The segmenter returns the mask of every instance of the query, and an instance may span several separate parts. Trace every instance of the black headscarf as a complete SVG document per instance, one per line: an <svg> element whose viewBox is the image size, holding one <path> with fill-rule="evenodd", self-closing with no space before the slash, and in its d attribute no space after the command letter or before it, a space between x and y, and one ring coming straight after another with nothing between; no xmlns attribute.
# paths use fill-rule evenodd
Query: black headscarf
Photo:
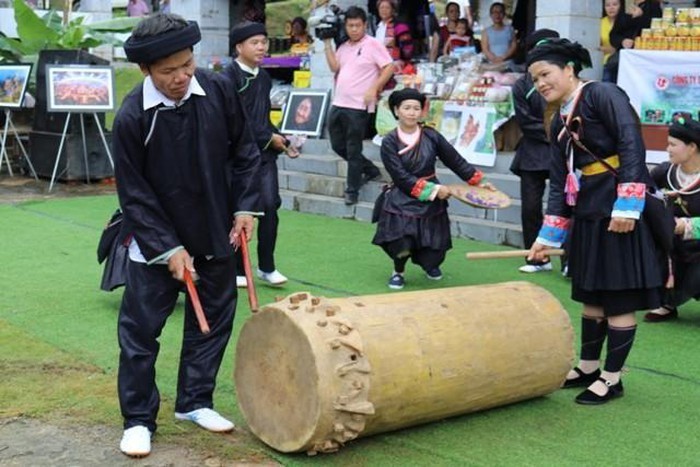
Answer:
<svg viewBox="0 0 700 467"><path fill-rule="evenodd" d="M249 38L258 35L268 35L264 24L255 22L246 21L235 26L230 33L231 46L234 47L239 43L244 41Z"/></svg>
<svg viewBox="0 0 700 467"><path fill-rule="evenodd" d="M394 118L397 119L399 118L395 112L395 108L399 106L403 101L408 100L416 100L420 102L422 108L425 106L426 96L415 89L408 88L404 88L404 89L397 91L392 92L388 100L389 107Z"/></svg>
<svg viewBox="0 0 700 467"><path fill-rule="evenodd" d="M676 138L682 141L686 144L693 142L700 148L700 122L686 116L682 116L677 118L676 118L669 128L669 136Z"/></svg>
<svg viewBox="0 0 700 467"><path fill-rule="evenodd" d="M546 29L542 28L534 31L527 36L525 42L526 50L529 51L536 46L543 45L539 42L549 39L559 38L560 36L558 32L550 29Z"/></svg>
<svg viewBox="0 0 700 467"><path fill-rule="evenodd" d="M129 61L134 63L145 64L150 64L175 53L192 47L201 40L201 34L197 23L193 21L189 21L187 26L181 29L176 29L160 34L142 37L136 37L132 34L124 44L124 50Z"/></svg>
<svg viewBox="0 0 700 467"><path fill-rule="evenodd" d="M554 63L566 64L571 64L577 74L584 68L592 67L591 57L589 51L578 43L561 38L559 39L554 38L547 41L536 46L527 53L527 67L538 61L546 61Z"/></svg>

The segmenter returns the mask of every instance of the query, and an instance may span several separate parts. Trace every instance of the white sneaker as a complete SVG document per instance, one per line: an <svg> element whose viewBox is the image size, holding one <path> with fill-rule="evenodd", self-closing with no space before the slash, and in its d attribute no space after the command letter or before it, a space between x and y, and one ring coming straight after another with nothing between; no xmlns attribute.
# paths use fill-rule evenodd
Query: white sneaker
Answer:
<svg viewBox="0 0 700 467"><path fill-rule="evenodd" d="M195 423L206 430L214 432L228 432L234 430L234 424L220 415L214 410L207 408L202 408L190 412L184 413L175 412L175 418L178 420L187 420Z"/></svg>
<svg viewBox="0 0 700 467"><path fill-rule="evenodd" d="M236 276L236 282L237 288L246 288L247 286L247 280L246 276Z"/></svg>
<svg viewBox="0 0 700 467"><path fill-rule="evenodd" d="M149 455L151 451L151 432L144 426L135 426L128 429L124 430L123 436L120 443L120 450L126 455L132 457L144 457Z"/></svg>
<svg viewBox="0 0 700 467"><path fill-rule="evenodd" d="M276 285L281 285L287 282L288 278L283 275L278 271L276 270L270 273L264 272L257 268L257 276L262 280L266 282L271 285L278 286Z"/></svg>
<svg viewBox="0 0 700 467"><path fill-rule="evenodd" d="M552 271L552 266L551 262L550 262L539 265L528 264L520 267L518 271L525 273L536 273L541 272Z"/></svg>

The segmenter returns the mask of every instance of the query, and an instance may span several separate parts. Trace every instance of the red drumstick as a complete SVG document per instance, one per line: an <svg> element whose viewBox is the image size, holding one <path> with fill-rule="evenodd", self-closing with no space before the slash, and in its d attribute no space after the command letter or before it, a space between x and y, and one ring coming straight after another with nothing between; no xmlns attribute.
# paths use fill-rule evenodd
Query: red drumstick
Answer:
<svg viewBox="0 0 700 467"><path fill-rule="evenodd" d="M249 301L249 305L252 312L258 312L258 302L254 284L250 261L247 241L245 238L245 234L242 234L240 242L241 246L241 252L243 259L244 270L247 284L247 290Z"/></svg>
<svg viewBox="0 0 700 467"><path fill-rule="evenodd" d="M197 291L190 272L186 267L183 274L189 296L193 306L194 310L200 329L203 334L208 334L210 331L201 303L199 299Z"/></svg>

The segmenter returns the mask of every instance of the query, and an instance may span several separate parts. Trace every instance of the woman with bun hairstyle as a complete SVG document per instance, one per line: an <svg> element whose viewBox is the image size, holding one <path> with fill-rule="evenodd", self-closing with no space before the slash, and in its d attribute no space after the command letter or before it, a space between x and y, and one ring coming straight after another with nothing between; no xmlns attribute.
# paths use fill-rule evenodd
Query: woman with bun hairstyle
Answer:
<svg viewBox="0 0 700 467"><path fill-rule="evenodd" d="M445 258L446 253L451 247L450 223L447 211L447 200L451 195L449 186L441 185L436 175L436 164L438 159L460 178L470 184L491 187L490 183L483 183L483 173L467 162L439 132L420 123L427 97L416 90L407 88L392 93L389 98L389 106L398 123L397 127L382 139L381 154L382 161L393 182L384 192L382 201L378 202L377 230L372 243L381 247L393 261L394 269L387 286L391 289L402 289L405 284L404 273L406 264L409 259L423 269L428 280L439 280L443 277L440 267Z"/></svg>
<svg viewBox="0 0 700 467"><path fill-rule="evenodd" d="M527 57L527 66L537 90L547 102L556 104L560 110L553 120L551 132L554 148L550 172L550 190L545 220L527 259L542 261L546 259L545 248L560 247L569 235L568 266L572 282L572 299L583 304L580 362L566 377L563 387L588 387L574 399L581 404L593 405L606 403L624 393L621 371L632 347L636 330L635 311L653 309L660 305L661 274L652 232L642 216L647 188L654 185L645 164L645 150L638 118L625 93L614 84L598 82L584 83L579 77L580 70L591 65L590 53L579 44L565 39L550 39L530 50ZM603 345L607 340L607 351L601 372L600 361Z"/></svg>

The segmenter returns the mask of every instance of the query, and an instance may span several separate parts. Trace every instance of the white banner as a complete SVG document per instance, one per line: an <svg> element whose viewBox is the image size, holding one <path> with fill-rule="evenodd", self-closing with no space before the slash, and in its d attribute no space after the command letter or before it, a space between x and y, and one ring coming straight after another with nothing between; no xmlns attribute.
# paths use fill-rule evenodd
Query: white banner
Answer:
<svg viewBox="0 0 700 467"><path fill-rule="evenodd" d="M631 49L623 49L620 54L620 61L618 77L618 85L628 94L632 105L638 113L643 124L650 125L669 125L675 115L683 112L690 113L694 119L700 118L700 52L635 50ZM648 162L660 162L668 159L666 151L648 151L647 158Z"/></svg>

